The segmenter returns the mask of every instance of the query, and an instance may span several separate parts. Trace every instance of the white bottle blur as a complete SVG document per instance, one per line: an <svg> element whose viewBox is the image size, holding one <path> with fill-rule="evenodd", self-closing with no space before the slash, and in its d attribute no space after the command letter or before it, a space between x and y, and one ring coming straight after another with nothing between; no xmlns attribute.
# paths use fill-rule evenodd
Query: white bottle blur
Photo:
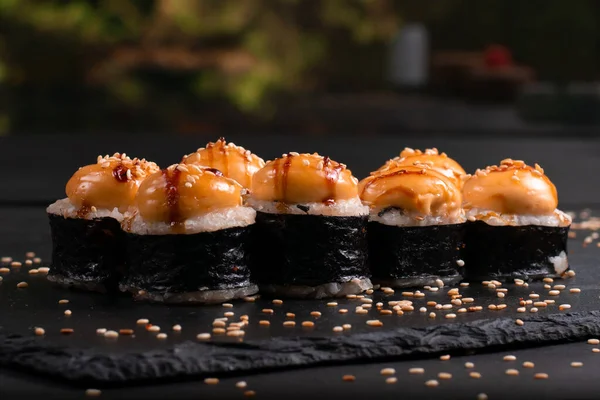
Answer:
<svg viewBox="0 0 600 400"><path fill-rule="evenodd" d="M429 57L429 43L428 32L423 24L413 23L403 27L392 42L390 48L389 80L394 86L418 88L426 85L428 77Z"/></svg>

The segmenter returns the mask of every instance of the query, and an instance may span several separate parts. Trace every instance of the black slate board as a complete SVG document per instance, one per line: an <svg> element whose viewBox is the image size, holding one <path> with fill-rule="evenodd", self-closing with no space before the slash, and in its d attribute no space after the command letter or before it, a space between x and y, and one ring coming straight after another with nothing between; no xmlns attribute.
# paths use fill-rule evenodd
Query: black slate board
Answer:
<svg viewBox="0 0 600 400"><path fill-rule="evenodd" d="M294 367L432 356L440 351L462 353L469 349L502 349L577 340L600 334L599 293L600 272L594 267L600 250L594 245L581 249L582 236L570 242L572 265L579 275L563 282L569 287L581 287L582 293L570 294L567 289L553 299L558 303L533 315L516 313L518 299L534 292L549 299L540 282L526 288L508 285L509 293L505 299L497 298L494 291L476 283L460 290L464 297L473 297L485 309L479 312L460 314L454 320L441 318L449 311L436 311L438 318L431 319L417 310L428 301L449 302L445 291L427 292L425 299L414 299L415 311L399 316L380 316L373 310L366 316L353 313L358 300L338 300L338 307L326 307L326 301L286 301L278 307L265 298L253 303L237 302L232 309L220 307L171 307L135 303L126 297L113 298L102 295L68 291L52 286L41 276L27 276L26 267L6 275L0 287L1 365L63 378L79 384L126 384L152 379L194 378L210 373L223 375L259 372L269 368ZM237 317L246 313L252 322L241 345L235 338L219 337L215 346L198 343L194 338L197 333L210 331L211 321L228 311L233 311ZM29 209L29 229L40 235L27 243L34 248L23 248L16 239L4 241L0 254L21 257L25 250L33 250L47 258L49 243L41 231L45 229L45 216L42 210L33 218ZM136 337L121 336L116 342L95 335L96 328L120 329L136 328ZM163 342L135 324L137 318L148 318L170 336ZM282 328L286 311L295 313L298 327ZM388 297L377 291L373 302L403 299L399 292ZM351 323L351 331L340 334L332 332L332 326ZM364 323L368 319L379 319L385 323L383 328L371 328ZM47 332L44 338L33 337L33 326L43 326ZM511 305L502 311L489 311L486 306L493 303ZM557 311L557 305L568 302L572 307L569 313ZM76 333L69 336L60 336L59 329L73 327ZM315 321L315 327L309 330L298 325L305 320ZM16 283L26 279L30 284L27 289L16 289ZM181 333L172 332L170 327L177 323L184 327ZM270 327L258 326L259 319L271 320ZM272 308L276 312L271 316L261 313L262 308ZM524 328L513 324L517 316L525 321ZM323 313L319 319L309 316L314 309ZM70 299L69 305L58 305L58 299ZM67 318L62 312L68 308L74 313ZM339 314L339 308L349 309L348 314Z"/></svg>

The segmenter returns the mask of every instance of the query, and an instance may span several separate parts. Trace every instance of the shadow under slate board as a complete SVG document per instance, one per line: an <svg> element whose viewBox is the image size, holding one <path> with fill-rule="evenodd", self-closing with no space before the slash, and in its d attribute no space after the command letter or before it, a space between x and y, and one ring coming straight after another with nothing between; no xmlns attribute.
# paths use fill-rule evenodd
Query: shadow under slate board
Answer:
<svg viewBox="0 0 600 400"><path fill-rule="evenodd" d="M283 300L283 304L273 304L272 299L260 298L254 302L236 301L231 308L220 305L203 307L176 306L136 303L127 296L112 296L66 290L49 284L44 274L28 274L29 269L38 268L40 264L24 265L16 268L4 263L11 272L3 273L0 285L0 366L55 377L78 385L117 386L161 380L195 379L205 376L228 376L304 367L423 358L437 355L497 351L582 340L600 336L600 271L597 267L600 251L594 242L583 248L582 243L588 231L577 231L578 239L570 239L570 264L577 274L574 278L553 281L550 286L565 285L558 295L552 296L542 282L529 283L528 287L511 284L502 285L507 291L504 298L499 298L496 290L473 281L468 287L458 286L464 304L453 304L450 309L436 307L432 302L441 305L450 304L449 287L434 291L422 290L424 297L406 296L400 289L390 295L378 290L363 299L309 300ZM214 320L232 312L226 323L239 322L242 316L248 316L249 323L242 338L213 333L210 340L197 340L199 333L212 333ZM0 246L0 255L23 261L24 251L35 251L43 257L48 255L49 243L35 240L28 244L9 246L12 240L7 238ZM388 315L381 314L376 303L382 302L382 309L392 310L391 301L410 300L414 309ZM531 313L534 304L527 305L525 313L518 312L521 300L555 301ZM111 330L132 330L133 334L122 334L115 340L96 333L99 328ZM147 319L168 337L161 339L145 325L137 324L138 319ZM356 306L371 304L368 314L356 314ZM44 226L44 214L32 219L32 226ZM376 327L367 324L367 320L380 320L384 326ZM46 330L43 336L34 335L35 326ZM488 307L506 303L506 308L494 311ZM337 332L332 328L349 324L350 328ZM27 288L17 288L18 282L28 282ZM67 335L60 332L66 327L74 331ZM304 321L314 322L314 327L302 326ZM284 326L284 321L295 321L295 326ZM572 308L559 310L559 305L569 304ZM172 330L173 325L181 325L181 331ZM60 299L69 300L67 304L59 304ZM522 319L523 325L516 324L516 319ZM581 292L570 292L577 287Z"/></svg>

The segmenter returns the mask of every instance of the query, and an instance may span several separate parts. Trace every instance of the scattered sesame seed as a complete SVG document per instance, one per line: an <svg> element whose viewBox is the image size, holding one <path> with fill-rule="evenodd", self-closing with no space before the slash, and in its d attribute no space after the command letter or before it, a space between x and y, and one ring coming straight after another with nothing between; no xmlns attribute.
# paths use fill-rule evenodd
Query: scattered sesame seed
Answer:
<svg viewBox="0 0 600 400"><path fill-rule="evenodd" d="M372 304L362 304L362 305L357 307L357 309L361 308L366 309L368 310L372 308Z"/></svg>
<svg viewBox="0 0 600 400"><path fill-rule="evenodd" d="M483 393L479 393L477 396L477 400L487 400L488 398L487 394Z"/></svg>
<svg viewBox="0 0 600 400"><path fill-rule="evenodd" d="M107 329L105 328L99 328L95 330L98 335L104 335L107 331Z"/></svg>
<svg viewBox="0 0 600 400"><path fill-rule="evenodd" d="M364 292L368 295L370 295L374 292L373 289L368 289Z"/></svg>
<svg viewBox="0 0 600 400"><path fill-rule="evenodd" d="M542 301L538 301L533 303L533 305L536 307L547 307L548 304L546 302Z"/></svg>
<svg viewBox="0 0 600 400"><path fill-rule="evenodd" d="M343 381L348 382L352 382L356 380L355 376L351 375L344 375L342 378Z"/></svg>
<svg viewBox="0 0 600 400"><path fill-rule="evenodd" d="M272 303L276 305L280 305L283 304L283 301L279 299L276 299L272 300Z"/></svg>
<svg viewBox="0 0 600 400"><path fill-rule="evenodd" d="M340 309L337 311L341 314L344 314L348 312L348 310L346 309Z"/></svg>
<svg viewBox="0 0 600 400"><path fill-rule="evenodd" d="M388 384L393 384L397 383L397 378L395 377L390 377L386 378L385 382Z"/></svg>
<svg viewBox="0 0 600 400"><path fill-rule="evenodd" d="M558 290L563 290L567 287L566 286L562 284L557 284L559 285L554 285L553 289Z"/></svg>
<svg viewBox="0 0 600 400"><path fill-rule="evenodd" d="M29 274L33 275L38 274L39 270L37 269L32 269L28 271L28 275Z"/></svg>
<svg viewBox="0 0 600 400"><path fill-rule="evenodd" d="M452 378L452 374L444 372L440 372L438 375L439 380L440 379L447 380Z"/></svg>
<svg viewBox="0 0 600 400"><path fill-rule="evenodd" d="M206 378L205 380L204 378L204 383L210 385L215 385L219 383L219 379L217 378Z"/></svg>
<svg viewBox="0 0 600 400"><path fill-rule="evenodd" d="M35 264L41 263L41 258L37 257L34 257L33 259L33 263L37 263Z"/></svg>
<svg viewBox="0 0 600 400"><path fill-rule="evenodd" d="M41 267L37 269L39 273L47 274L49 272L50 268L48 267Z"/></svg>
<svg viewBox="0 0 600 400"><path fill-rule="evenodd" d="M463 298L462 301L464 303L470 303L474 302L474 299L469 297L467 298Z"/></svg>
<svg viewBox="0 0 600 400"><path fill-rule="evenodd" d="M543 301L548 305L555 304L556 301L553 299L547 299Z"/></svg>
<svg viewBox="0 0 600 400"><path fill-rule="evenodd" d="M520 313L524 313L526 312L526 308L524 307L519 307L518 309L517 307L517 312Z"/></svg>
<svg viewBox="0 0 600 400"><path fill-rule="evenodd" d="M259 323L259 325L264 326L268 326L270 325L270 321L266 320L260 320Z"/></svg>
<svg viewBox="0 0 600 400"><path fill-rule="evenodd" d="M502 292L498 292L497 295L497 297L502 298L506 297L505 296L505 293Z"/></svg>
<svg viewBox="0 0 600 400"><path fill-rule="evenodd" d="M460 285L462 287L467 287L469 286L469 282L461 282Z"/></svg>
<svg viewBox="0 0 600 400"><path fill-rule="evenodd" d="M430 312L429 314L429 318L434 318L436 317L436 313L434 312Z"/></svg>
<svg viewBox="0 0 600 400"><path fill-rule="evenodd" d="M36 252L26 252L25 255L26 258L34 258L36 254L34 253Z"/></svg>
<svg viewBox="0 0 600 400"><path fill-rule="evenodd" d="M533 306L530 310L531 313L536 313L538 312L538 308L534 307Z"/></svg>
<svg viewBox="0 0 600 400"><path fill-rule="evenodd" d="M9 273L10 271L10 269L5 267L1 267L3 268L0 268L0 273Z"/></svg>
<svg viewBox="0 0 600 400"><path fill-rule="evenodd" d="M571 367L575 368L579 368L583 366L583 363L581 362L571 362Z"/></svg>
<svg viewBox="0 0 600 400"><path fill-rule="evenodd" d="M19 288L26 288L28 287L28 283L26 282L20 282L16 285L18 289Z"/></svg>
<svg viewBox="0 0 600 400"><path fill-rule="evenodd" d="M465 308L461 308L456 311L459 313L466 313L467 311L467 309Z"/></svg>
<svg viewBox="0 0 600 400"><path fill-rule="evenodd" d="M350 294L346 295L346 298L349 299L356 299L357 297L357 295L353 294Z"/></svg>
<svg viewBox="0 0 600 400"><path fill-rule="evenodd" d="M286 327L294 327L296 323L294 322L296 321L285 321L284 323L283 321L283 326Z"/></svg>
<svg viewBox="0 0 600 400"><path fill-rule="evenodd" d="M552 296L556 296L560 295L560 291L558 290L550 290L548 293L548 295Z"/></svg>
<svg viewBox="0 0 600 400"><path fill-rule="evenodd" d="M225 312L224 315L226 317L232 317L236 314L233 312Z"/></svg>
<svg viewBox="0 0 600 400"><path fill-rule="evenodd" d="M589 339L587 342L587 343L592 345L596 345L600 344L600 340L598 339L592 338L594 339Z"/></svg>
<svg viewBox="0 0 600 400"><path fill-rule="evenodd" d="M433 292L436 292L440 289L437 287L431 287L429 290Z"/></svg>
<svg viewBox="0 0 600 400"><path fill-rule="evenodd" d="M547 284L543 285L544 289L551 289L551 286Z"/></svg>
<svg viewBox="0 0 600 400"><path fill-rule="evenodd" d="M365 303L370 304L374 301L373 300L369 298L361 298L361 303Z"/></svg>
<svg viewBox="0 0 600 400"><path fill-rule="evenodd" d="M501 310L505 308L507 308L507 304L500 304L498 305L497 306L497 310Z"/></svg>
<svg viewBox="0 0 600 400"><path fill-rule="evenodd" d="M105 332L104 335L105 338L117 338L119 335L119 333L113 330L109 330Z"/></svg>
<svg viewBox="0 0 600 400"><path fill-rule="evenodd" d="M209 333L201 333L196 336L196 338L199 340L207 340L211 338L211 334Z"/></svg>
<svg viewBox="0 0 600 400"><path fill-rule="evenodd" d="M570 304L562 304L559 306L559 310L564 310L572 308Z"/></svg>
<svg viewBox="0 0 600 400"><path fill-rule="evenodd" d="M465 263L463 260L460 259L456 261L457 266L462 267L466 264Z"/></svg>
<svg viewBox="0 0 600 400"><path fill-rule="evenodd" d="M579 288L571 288L570 291L570 293L580 293L581 291L581 289Z"/></svg>
<svg viewBox="0 0 600 400"><path fill-rule="evenodd" d="M351 329L351 324L346 324L342 325L342 326L344 330L348 330Z"/></svg>
<svg viewBox="0 0 600 400"><path fill-rule="evenodd" d="M548 379L548 374L546 373L537 373L534 375L534 379Z"/></svg>
<svg viewBox="0 0 600 400"><path fill-rule="evenodd" d="M477 379L481 378L481 374L478 372L473 371L469 373L469 376L472 378Z"/></svg>
<svg viewBox="0 0 600 400"><path fill-rule="evenodd" d="M89 397L97 397L101 395L101 390L97 389L88 389L85 391L85 395Z"/></svg>
<svg viewBox="0 0 600 400"><path fill-rule="evenodd" d="M223 321L219 320L214 320L212 324L213 327L225 327L226 325L227 324Z"/></svg>
<svg viewBox="0 0 600 400"><path fill-rule="evenodd" d="M592 348L592 352L596 353L600 353L600 348Z"/></svg>
<svg viewBox="0 0 600 400"><path fill-rule="evenodd" d="M341 332L345 329L341 326L336 326L333 328L333 332Z"/></svg>
<svg viewBox="0 0 600 400"><path fill-rule="evenodd" d="M242 299L246 302L254 302L256 301L256 297L247 296Z"/></svg>
<svg viewBox="0 0 600 400"><path fill-rule="evenodd" d="M12 257L8 257L4 256L6 257L1 257L0 261L3 263L8 263L12 262Z"/></svg>
<svg viewBox="0 0 600 400"><path fill-rule="evenodd" d="M272 314L274 313L273 309L262 309L262 312L266 314Z"/></svg>
<svg viewBox="0 0 600 400"><path fill-rule="evenodd" d="M310 314L311 316L316 317L320 317L322 315L321 312L317 311L312 311Z"/></svg>
<svg viewBox="0 0 600 400"><path fill-rule="evenodd" d="M414 368L409 368L408 372L410 373L408 374L423 374L425 372L424 368L412 367Z"/></svg>
<svg viewBox="0 0 600 400"><path fill-rule="evenodd" d="M405 305L401 307L401 310L404 311L414 311L414 307L410 305Z"/></svg>
<svg viewBox="0 0 600 400"><path fill-rule="evenodd" d="M491 289L495 289L496 287L496 285L492 283L490 283L486 286Z"/></svg>
<svg viewBox="0 0 600 400"><path fill-rule="evenodd" d="M58 304L68 304L69 302L69 300L67 299L62 299L58 301Z"/></svg>
<svg viewBox="0 0 600 400"><path fill-rule="evenodd" d="M515 322L517 325L522 326L524 325L524 321L520 319L516 319Z"/></svg>
<svg viewBox="0 0 600 400"><path fill-rule="evenodd" d="M414 297L417 298L421 298L425 297L425 294L421 292L415 292Z"/></svg>
<svg viewBox="0 0 600 400"><path fill-rule="evenodd" d="M304 327L309 327L311 328L315 326L314 322L310 321L303 321L301 325Z"/></svg>
<svg viewBox="0 0 600 400"><path fill-rule="evenodd" d="M465 368L471 369L469 368L474 368L474 363L470 362L466 362L465 364Z"/></svg>
<svg viewBox="0 0 600 400"><path fill-rule="evenodd" d="M381 321L377 320L369 320L365 322L367 323L366 324L373 327L379 327L383 326L383 323Z"/></svg>
<svg viewBox="0 0 600 400"><path fill-rule="evenodd" d="M522 366L525 368L534 368L535 364L533 362L527 361L525 362L523 362Z"/></svg>
<svg viewBox="0 0 600 400"><path fill-rule="evenodd" d="M380 371L380 374L385 376L386 375L394 375L396 372L394 368L385 368Z"/></svg>
<svg viewBox="0 0 600 400"><path fill-rule="evenodd" d="M517 357L513 355L507 355L503 357L503 360L506 361L516 361Z"/></svg>
<svg viewBox="0 0 600 400"><path fill-rule="evenodd" d="M429 301L425 304L427 304L427 306L433 307L437 305L437 302L433 301Z"/></svg>
<svg viewBox="0 0 600 400"><path fill-rule="evenodd" d="M43 336L45 334L45 330L44 329L40 327L37 327L34 329L35 335L39 336Z"/></svg>
<svg viewBox="0 0 600 400"><path fill-rule="evenodd" d="M177 324L173 326L172 329L173 331L180 332L182 329L181 325Z"/></svg>
<svg viewBox="0 0 600 400"><path fill-rule="evenodd" d="M256 392L253 390L248 390L244 392L244 396L249 397L255 396Z"/></svg>
<svg viewBox="0 0 600 400"><path fill-rule="evenodd" d="M553 281L553 278L547 277L543 279L543 282L546 283L553 283L554 279Z"/></svg>
<svg viewBox="0 0 600 400"><path fill-rule="evenodd" d="M423 313L427 312L427 308L426 307L422 307L418 310L422 313Z"/></svg>
<svg viewBox="0 0 600 400"><path fill-rule="evenodd" d="M529 294L529 297L533 299L537 299L541 296L538 295L540 294L533 293Z"/></svg>
<svg viewBox="0 0 600 400"><path fill-rule="evenodd" d="M14 261L10 263L10 266L13 267L17 268L22 266L22 263L17 261Z"/></svg>
<svg viewBox="0 0 600 400"><path fill-rule="evenodd" d="M222 306L226 308L233 308L233 304L229 303L223 303Z"/></svg>
<svg viewBox="0 0 600 400"><path fill-rule="evenodd" d="M439 360L445 361L450 360L451 356L449 355L443 355L439 357L441 359Z"/></svg>
<svg viewBox="0 0 600 400"><path fill-rule="evenodd" d="M222 334L226 333L226 329L222 328L215 328L212 330L213 334Z"/></svg>
<svg viewBox="0 0 600 400"><path fill-rule="evenodd" d="M328 305L326 306L331 307L335 307L339 304L336 302L330 302L326 304Z"/></svg>
<svg viewBox="0 0 600 400"><path fill-rule="evenodd" d="M245 331L238 329L233 329L235 330L230 330L227 332L227 336L234 337L240 337L245 335Z"/></svg>
<svg viewBox="0 0 600 400"><path fill-rule="evenodd" d="M380 314L383 315L392 315L393 313L393 311L391 310L380 310Z"/></svg>
<svg viewBox="0 0 600 400"><path fill-rule="evenodd" d="M425 382L425 385L429 387L437 387L439 384L440 383L436 380L429 380Z"/></svg>
<svg viewBox="0 0 600 400"><path fill-rule="evenodd" d="M156 338L162 340L166 339L167 338L167 334L165 333L160 333L156 335Z"/></svg>
<svg viewBox="0 0 600 400"><path fill-rule="evenodd" d="M574 270L571 270L567 271L566 275L569 277L573 277L577 274L576 273Z"/></svg>
<svg viewBox="0 0 600 400"><path fill-rule="evenodd" d="M136 324L141 325L145 325L149 323L149 319L143 318L142 319L138 319L136 322Z"/></svg>
<svg viewBox="0 0 600 400"><path fill-rule="evenodd" d="M241 388L245 388L247 387L247 383L244 381L239 381L234 385L238 388L243 389Z"/></svg>
<svg viewBox="0 0 600 400"><path fill-rule="evenodd" d="M64 311L64 315L67 316L68 316L72 315L72 311L67 309L67 310Z"/></svg>
<svg viewBox="0 0 600 400"><path fill-rule="evenodd" d="M519 371L515 369L508 369L505 371L506 375L512 376L516 376L519 375Z"/></svg>
<svg viewBox="0 0 600 400"><path fill-rule="evenodd" d="M494 304L490 304L488 307L488 309L492 310L496 310L497 308L498 307Z"/></svg>

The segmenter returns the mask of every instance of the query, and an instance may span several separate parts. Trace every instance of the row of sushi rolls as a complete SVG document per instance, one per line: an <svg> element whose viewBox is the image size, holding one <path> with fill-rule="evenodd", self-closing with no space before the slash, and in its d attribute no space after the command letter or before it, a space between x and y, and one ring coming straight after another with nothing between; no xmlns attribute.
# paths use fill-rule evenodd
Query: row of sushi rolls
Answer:
<svg viewBox="0 0 600 400"><path fill-rule="evenodd" d="M259 293L300 298L339 297L359 293L378 285L398 288L492 279L506 281L518 278L527 280L563 276L568 269L567 240L571 217L558 209L557 191L540 166L509 159L469 174L454 160L436 149L416 150L407 148L360 182L345 165L320 155L291 152L266 163L254 153L221 139L182 158L180 162L161 170L155 163L117 153L98 158L96 163L79 168L66 184L66 197L47 207L53 243L52 265L47 279L62 285L91 291L131 293L135 299L155 302L213 304Z"/></svg>

